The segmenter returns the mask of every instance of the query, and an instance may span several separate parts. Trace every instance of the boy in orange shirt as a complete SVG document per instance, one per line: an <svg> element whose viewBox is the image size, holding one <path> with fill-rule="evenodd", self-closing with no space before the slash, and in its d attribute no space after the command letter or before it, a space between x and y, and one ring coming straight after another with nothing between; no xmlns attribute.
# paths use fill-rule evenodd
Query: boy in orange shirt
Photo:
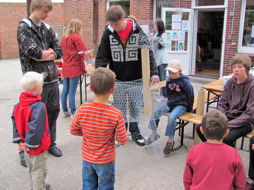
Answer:
<svg viewBox="0 0 254 190"><path fill-rule="evenodd" d="M83 104L75 114L70 129L71 135L83 136L82 154L83 162L83 168L82 172L83 178L83 190L90 189L114 189L115 175L115 160L116 156L115 147L115 138L122 146L126 143L128 139L123 116L119 110L108 104L109 96L114 92L115 74L110 70L106 68L98 68L91 72L91 82L90 89L95 95L95 101Z"/></svg>

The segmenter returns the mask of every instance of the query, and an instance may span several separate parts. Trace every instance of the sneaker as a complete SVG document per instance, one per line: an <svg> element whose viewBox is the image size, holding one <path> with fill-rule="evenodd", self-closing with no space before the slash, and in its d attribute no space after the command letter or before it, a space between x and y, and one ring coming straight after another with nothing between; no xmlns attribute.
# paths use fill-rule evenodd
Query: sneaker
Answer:
<svg viewBox="0 0 254 190"><path fill-rule="evenodd" d="M152 134L145 140L145 144L148 145L149 145L160 138L160 135L156 133L157 134Z"/></svg>
<svg viewBox="0 0 254 190"><path fill-rule="evenodd" d="M254 180L249 177L246 179L246 183L249 185L254 187Z"/></svg>
<svg viewBox="0 0 254 190"><path fill-rule="evenodd" d="M173 151L174 141L173 143L171 142L167 142L167 143L163 151L164 154L166 155L170 154L171 151Z"/></svg>
<svg viewBox="0 0 254 190"><path fill-rule="evenodd" d="M136 144L140 146L144 146L145 145L145 141L144 137L140 134L139 134L135 136L132 136L132 140L136 142Z"/></svg>
<svg viewBox="0 0 254 190"><path fill-rule="evenodd" d="M63 118L65 118L70 117L70 113L67 111L68 112L63 112Z"/></svg>
<svg viewBox="0 0 254 190"><path fill-rule="evenodd" d="M20 151L19 154L20 159L20 163L23 167L27 167L26 160L25 161L24 151Z"/></svg>

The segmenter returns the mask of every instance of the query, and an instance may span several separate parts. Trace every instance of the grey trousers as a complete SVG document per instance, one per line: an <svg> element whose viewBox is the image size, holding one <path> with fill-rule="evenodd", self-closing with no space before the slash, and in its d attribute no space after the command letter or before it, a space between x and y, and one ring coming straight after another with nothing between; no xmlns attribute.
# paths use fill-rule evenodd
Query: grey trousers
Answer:
<svg viewBox="0 0 254 190"><path fill-rule="evenodd" d="M25 157L27 164L29 175L30 185L30 189L37 190L46 190L45 185L45 180L47 173L46 163L47 157L46 152L43 153L35 156L30 155L25 152Z"/></svg>

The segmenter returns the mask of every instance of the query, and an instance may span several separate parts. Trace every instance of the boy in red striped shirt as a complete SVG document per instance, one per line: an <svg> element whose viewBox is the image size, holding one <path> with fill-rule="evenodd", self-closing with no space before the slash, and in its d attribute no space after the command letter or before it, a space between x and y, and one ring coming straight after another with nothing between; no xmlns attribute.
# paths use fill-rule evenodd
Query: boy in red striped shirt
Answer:
<svg viewBox="0 0 254 190"><path fill-rule="evenodd" d="M108 104L109 96L114 92L115 75L112 71L106 68L98 68L90 73L91 81L90 88L93 93L94 91L95 101L83 104L75 114L70 129L71 135L83 136L82 154L83 162L82 177L83 175L83 190L90 189L100 189L102 190L107 189L114 190L115 174L115 160L116 156L115 147L115 138L123 146L128 140L127 132L126 132L124 119L121 111Z"/></svg>

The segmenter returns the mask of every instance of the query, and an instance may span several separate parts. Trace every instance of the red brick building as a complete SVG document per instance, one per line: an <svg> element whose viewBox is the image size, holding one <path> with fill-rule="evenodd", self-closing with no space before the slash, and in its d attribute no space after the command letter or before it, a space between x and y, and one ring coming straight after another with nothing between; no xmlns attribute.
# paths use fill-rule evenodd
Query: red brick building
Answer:
<svg viewBox="0 0 254 190"><path fill-rule="evenodd" d="M128 14L135 16L138 22L148 29L153 20L160 17L164 20L168 37L167 47L170 58L180 58L184 63L184 74L192 74L217 76L230 73L230 67L229 63L232 56L238 52L243 53L247 53L254 58L254 0L52 0L54 4L54 8L46 22L51 25L61 38L64 27L70 19L77 18L84 22L84 40L86 45L89 49L97 46L106 24L105 15L106 11L110 4L121 4ZM26 0L0 0L0 59L4 59L18 57L18 50L16 38L16 31L18 22L26 16Z"/></svg>

